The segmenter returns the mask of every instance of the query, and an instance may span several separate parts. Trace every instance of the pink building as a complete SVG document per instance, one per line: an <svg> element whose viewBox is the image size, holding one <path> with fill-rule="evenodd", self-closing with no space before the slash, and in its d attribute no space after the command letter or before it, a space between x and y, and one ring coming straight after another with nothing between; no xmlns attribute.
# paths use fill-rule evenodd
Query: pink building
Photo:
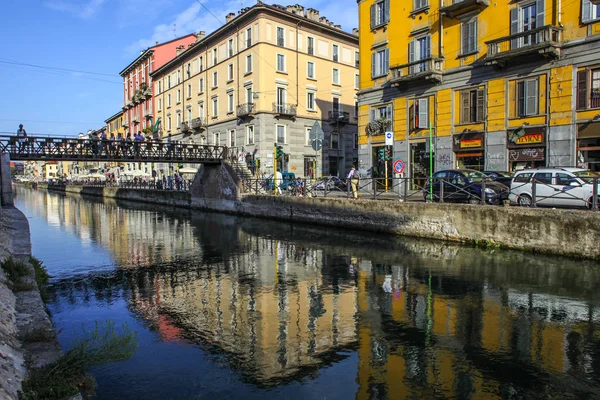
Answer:
<svg viewBox="0 0 600 400"><path fill-rule="evenodd" d="M124 80L123 126L125 129L125 135L135 133L153 125L154 118L153 93L153 88L150 73L174 58L181 49L185 49L196 41L195 33L184 36L161 44L157 42L155 46L151 47L144 51L120 73Z"/></svg>

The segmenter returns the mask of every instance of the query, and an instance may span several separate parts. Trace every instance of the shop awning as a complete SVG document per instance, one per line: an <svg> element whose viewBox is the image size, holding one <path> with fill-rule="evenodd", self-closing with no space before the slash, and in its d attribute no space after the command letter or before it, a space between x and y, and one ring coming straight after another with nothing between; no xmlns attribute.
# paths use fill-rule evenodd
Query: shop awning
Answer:
<svg viewBox="0 0 600 400"><path fill-rule="evenodd" d="M483 156L483 152L467 152L463 153L457 153L454 155L458 158L475 157L481 157Z"/></svg>

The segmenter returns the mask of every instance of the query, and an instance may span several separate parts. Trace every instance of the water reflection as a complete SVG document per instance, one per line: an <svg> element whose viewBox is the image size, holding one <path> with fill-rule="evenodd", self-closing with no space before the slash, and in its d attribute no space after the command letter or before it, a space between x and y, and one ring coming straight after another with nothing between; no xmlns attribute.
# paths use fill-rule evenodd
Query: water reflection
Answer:
<svg viewBox="0 0 600 400"><path fill-rule="evenodd" d="M343 397L341 392L327 392L327 384L313 396L296 392L291 382L316 383L320 372L339 369L335 379L354 390L357 399L392 398L585 398L600 396L600 335L597 327L599 270L596 264L514 252L484 251L433 242L377 236L264 221L146 207L119 202L104 202L37 192L18 191L23 206L61 228L109 249L117 268L109 272L70 276L64 274L54 281L54 311L59 314L66 303L77 306L79 302L99 308L124 298L131 314L162 342L201 348L206 357L223 357L228 369L240 375L242 383L231 384L228 395L245 397L249 390L277 389L285 397ZM358 358L352 374L342 365L354 355ZM154 392L159 394L165 379L153 376ZM189 397L184 384L172 397ZM189 349L189 358L198 357Z"/></svg>

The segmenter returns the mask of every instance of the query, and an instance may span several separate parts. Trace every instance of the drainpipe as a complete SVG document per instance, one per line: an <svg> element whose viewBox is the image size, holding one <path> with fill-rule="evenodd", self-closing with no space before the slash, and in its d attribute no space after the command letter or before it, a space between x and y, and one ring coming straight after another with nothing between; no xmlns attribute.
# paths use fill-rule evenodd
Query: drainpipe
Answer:
<svg viewBox="0 0 600 400"><path fill-rule="evenodd" d="M440 12L439 23L439 57L443 59L443 13ZM440 10L443 6L443 0L440 0L439 4L440 8Z"/></svg>
<svg viewBox="0 0 600 400"><path fill-rule="evenodd" d="M299 74L299 46L298 42L299 38L299 27L302 21L298 21L296 25L296 110L298 109L299 105Z"/></svg>
<svg viewBox="0 0 600 400"><path fill-rule="evenodd" d="M557 0L557 25L560 27L562 27L561 17L562 11L562 0Z"/></svg>

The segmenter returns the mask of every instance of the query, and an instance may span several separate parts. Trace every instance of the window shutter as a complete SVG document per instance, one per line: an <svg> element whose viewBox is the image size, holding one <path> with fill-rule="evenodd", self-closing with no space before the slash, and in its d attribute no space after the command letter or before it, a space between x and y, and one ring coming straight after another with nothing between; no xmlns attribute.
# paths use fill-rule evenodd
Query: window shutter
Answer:
<svg viewBox="0 0 600 400"><path fill-rule="evenodd" d="M481 122L484 120L485 104L485 94L483 89L479 89L477 92L477 114L476 119L477 117L477 122Z"/></svg>
<svg viewBox="0 0 600 400"><path fill-rule="evenodd" d="M372 64L371 77L373 78L377 75L376 70L376 52L372 53Z"/></svg>
<svg viewBox="0 0 600 400"><path fill-rule="evenodd" d="M517 112L518 116L524 116L525 114L525 83L522 81L517 83Z"/></svg>
<svg viewBox="0 0 600 400"><path fill-rule="evenodd" d="M415 42L414 40L409 42L409 63L411 63L415 61ZM414 67L412 64L409 68L409 73L413 73L414 71Z"/></svg>
<svg viewBox="0 0 600 400"><path fill-rule="evenodd" d="M526 81L527 86L526 90L527 102L526 108L527 115L534 115L538 114L537 105L538 107L538 80L536 79Z"/></svg>
<svg viewBox="0 0 600 400"><path fill-rule="evenodd" d="M590 21L591 19L591 15L592 9L590 0L582 0L582 4L581 8L582 12L581 16L582 20L582 23L586 23Z"/></svg>
<svg viewBox="0 0 600 400"><path fill-rule="evenodd" d="M370 121L372 121L376 119L376 110L375 108L371 108L370 113Z"/></svg>
<svg viewBox="0 0 600 400"><path fill-rule="evenodd" d="M387 23L390 21L390 0L384 0L384 4L385 20L384 22Z"/></svg>
<svg viewBox="0 0 600 400"><path fill-rule="evenodd" d="M460 93L461 109L461 115L460 122L463 123L469 122L469 98L470 92L468 91L464 91Z"/></svg>
<svg viewBox="0 0 600 400"><path fill-rule="evenodd" d="M393 120L392 107L393 106L389 105L387 106L386 107L386 118L390 121L390 125L385 129L392 130L393 130Z"/></svg>
<svg viewBox="0 0 600 400"><path fill-rule="evenodd" d="M540 27L545 26L545 0L536 0L536 14L537 12L536 19L536 27Z"/></svg>
<svg viewBox="0 0 600 400"><path fill-rule="evenodd" d="M409 130L411 131L415 129L415 101L409 108Z"/></svg>
<svg viewBox="0 0 600 400"><path fill-rule="evenodd" d="M428 99L419 99L418 102L418 127L421 128L428 128L429 124L428 119Z"/></svg>
<svg viewBox="0 0 600 400"><path fill-rule="evenodd" d="M461 54L463 54L467 52L468 46L468 31L469 31L467 23L463 23L461 33L462 37L461 44Z"/></svg>
<svg viewBox="0 0 600 400"><path fill-rule="evenodd" d="M510 10L510 34L513 35L519 33L519 9L520 8L516 7ZM519 39L515 39L511 40L511 49L515 49L519 47Z"/></svg>
<svg viewBox="0 0 600 400"><path fill-rule="evenodd" d="M426 37L425 44L426 47L425 52L425 58L427 58L431 57L431 35L427 35Z"/></svg>
<svg viewBox="0 0 600 400"><path fill-rule="evenodd" d="M376 25L376 15L375 4L372 4L370 8L370 22L371 20L370 26L372 30Z"/></svg>
<svg viewBox="0 0 600 400"><path fill-rule="evenodd" d="M588 95L587 97L588 79L588 70L584 70L582 71L578 71L577 76L577 109L583 109L587 108L587 101Z"/></svg>
<svg viewBox="0 0 600 400"><path fill-rule="evenodd" d="M391 49L387 48L385 50L385 60L384 64L383 69L384 74L387 75L389 72L389 54L390 50Z"/></svg>

